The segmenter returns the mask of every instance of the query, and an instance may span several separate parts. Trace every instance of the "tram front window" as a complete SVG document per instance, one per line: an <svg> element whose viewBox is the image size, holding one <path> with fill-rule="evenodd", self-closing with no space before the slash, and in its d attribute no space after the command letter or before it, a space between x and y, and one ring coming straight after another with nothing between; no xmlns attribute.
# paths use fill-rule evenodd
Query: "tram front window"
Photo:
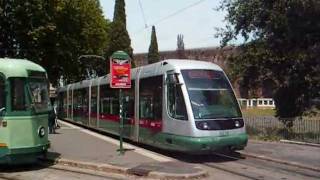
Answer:
<svg viewBox="0 0 320 180"><path fill-rule="evenodd" d="M241 115L236 99L230 86L225 76L222 71L204 70L181 70L187 88L195 120L196 119L204 119L227 118L240 117Z"/></svg>
<svg viewBox="0 0 320 180"><path fill-rule="evenodd" d="M35 108L36 112L44 111L48 111L48 105L49 101L48 92L48 84L46 80L47 79L31 79L29 83L31 97Z"/></svg>

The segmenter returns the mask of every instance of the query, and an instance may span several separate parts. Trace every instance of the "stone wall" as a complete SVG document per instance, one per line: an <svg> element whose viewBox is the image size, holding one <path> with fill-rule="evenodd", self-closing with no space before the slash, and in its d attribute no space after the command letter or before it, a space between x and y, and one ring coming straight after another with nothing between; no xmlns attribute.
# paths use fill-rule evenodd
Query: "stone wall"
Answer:
<svg viewBox="0 0 320 180"><path fill-rule="evenodd" d="M172 51L163 51L159 52L160 54L160 58L161 60L168 59L189 59L207 61L217 64L223 68L226 68L226 64L225 57L230 54L234 51L234 49L229 47L221 49L221 48L216 47L212 47L210 48L202 48L190 49L186 49L185 52L184 58L178 57L182 55L179 55L176 50ZM134 55L134 59L137 66L140 66L148 64L147 59L147 53L139 53Z"/></svg>
<svg viewBox="0 0 320 180"><path fill-rule="evenodd" d="M210 47L208 48L204 48L186 49L184 54L183 59L191 59L195 60L208 61L217 64L225 71L229 70L228 69L226 60L229 55L236 52L235 48L229 47L224 48L214 47ZM251 92L255 92L257 98L271 98L272 94L273 84L271 87L269 80L268 83L262 83L262 87L257 89ZM247 89L240 87L238 81L234 81L236 82L232 82L237 97L241 98L245 98L252 97L249 93ZM163 51L159 52L161 60L168 59L182 59L181 54L179 54L175 51ZM147 59L147 53L139 53L134 55L134 59L137 66L142 66L148 64Z"/></svg>

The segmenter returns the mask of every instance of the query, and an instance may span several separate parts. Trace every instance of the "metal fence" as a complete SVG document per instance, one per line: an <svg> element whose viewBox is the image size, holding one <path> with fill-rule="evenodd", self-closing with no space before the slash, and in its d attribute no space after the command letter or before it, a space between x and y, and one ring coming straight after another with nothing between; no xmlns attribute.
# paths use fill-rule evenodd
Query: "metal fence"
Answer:
<svg viewBox="0 0 320 180"><path fill-rule="evenodd" d="M291 128L287 126L277 118L272 116L265 116L263 117L244 117L246 123L247 133L251 135L263 137L270 139L281 139L292 140L311 143L315 143L320 144L320 118L295 118L292 122Z"/></svg>

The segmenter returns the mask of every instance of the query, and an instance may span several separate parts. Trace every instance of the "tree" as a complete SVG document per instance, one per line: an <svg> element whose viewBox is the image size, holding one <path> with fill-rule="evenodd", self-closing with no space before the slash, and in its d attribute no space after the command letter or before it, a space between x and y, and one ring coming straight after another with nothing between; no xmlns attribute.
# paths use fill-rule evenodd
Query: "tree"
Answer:
<svg viewBox="0 0 320 180"><path fill-rule="evenodd" d="M233 71L233 74L241 77L243 83L251 87L256 87L264 79L271 79L276 83L276 87L274 91L274 97L276 105L277 115L281 117L292 117L300 115L309 108L310 102L313 98L320 97L320 63L319 59L320 51L320 22L318 17L320 17L320 2L317 0L280 0L276 1L264 0L224 0L220 6L227 11L226 19L228 23L224 29L219 32L218 36L222 36L222 45L226 45L232 40L242 36L245 40L244 44L238 47L238 54L230 59L230 67Z"/></svg>
<svg viewBox="0 0 320 180"><path fill-rule="evenodd" d="M67 1L66 0L60 2L57 7L56 17L57 29L57 44L59 64L63 64L63 76L72 81L77 81L81 79L84 79L87 73L86 70L87 65L78 58L82 55L104 55L104 47L106 47L108 43L108 38L109 20L104 19L102 11L98 0L71 0ZM101 61L96 67L99 69L105 69L107 65L106 61ZM91 61L90 57L85 63L96 64L95 60Z"/></svg>
<svg viewBox="0 0 320 180"><path fill-rule="evenodd" d="M14 43L14 30L12 21L13 19L13 7L12 9L13 4L13 0L0 0L0 48L0 57L9 57L13 56L16 52L15 50L16 50Z"/></svg>
<svg viewBox="0 0 320 180"><path fill-rule="evenodd" d="M185 49L184 45L183 36L182 34L178 34L177 39L177 55L179 59L184 59L186 58L185 53Z"/></svg>
<svg viewBox="0 0 320 180"><path fill-rule="evenodd" d="M156 34L155 26L152 26L151 40L148 53L148 64L151 64L159 61L160 59L160 55L159 55L157 39Z"/></svg>
<svg viewBox="0 0 320 180"><path fill-rule="evenodd" d="M133 50L131 47L131 41L128 32L126 28L126 22L125 5L125 1L123 0L116 0L115 3L115 7L113 21L110 28L109 33L109 43L107 52L106 56L108 57L112 55L113 52L120 50L125 51L132 59L133 57ZM132 66L134 66L134 62L132 62Z"/></svg>
<svg viewBox="0 0 320 180"><path fill-rule="evenodd" d="M76 81L83 78L83 64L79 63L78 56L85 54L92 54L103 55L104 49L108 43L107 34L109 22L104 19L100 5L98 0L50 0L46 1L38 0L32 0L20 1L9 0L5 1L0 1L0 23L1 27L0 42L0 56L5 56L13 58L26 58L35 62L41 65L47 70L49 77L51 83L56 84L58 79L62 75L70 81Z"/></svg>

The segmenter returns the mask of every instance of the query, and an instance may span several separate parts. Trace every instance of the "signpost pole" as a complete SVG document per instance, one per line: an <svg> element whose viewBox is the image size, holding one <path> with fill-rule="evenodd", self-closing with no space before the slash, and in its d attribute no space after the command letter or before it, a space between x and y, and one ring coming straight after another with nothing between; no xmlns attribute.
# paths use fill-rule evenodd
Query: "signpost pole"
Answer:
<svg viewBox="0 0 320 180"><path fill-rule="evenodd" d="M119 136L120 144L119 151L119 155L123 155L124 154L123 143L123 137L124 121L123 123L124 119L123 114L124 116L123 109L124 111L123 106L123 101L122 88L120 88L119 91L119 100L120 108L119 113L120 117L120 121Z"/></svg>
<svg viewBox="0 0 320 180"><path fill-rule="evenodd" d="M124 125L124 121L125 115L124 110L125 110L124 106L123 89L124 88L131 88L131 70L130 58L128 54L123 51L116 51L111 55L110 60L110 88L118 88L119 90L119 121L120 119L119 128L119 136L120 146L118 150L119 154L120 155L124 155L125 150L123 147Z"/></svg>

